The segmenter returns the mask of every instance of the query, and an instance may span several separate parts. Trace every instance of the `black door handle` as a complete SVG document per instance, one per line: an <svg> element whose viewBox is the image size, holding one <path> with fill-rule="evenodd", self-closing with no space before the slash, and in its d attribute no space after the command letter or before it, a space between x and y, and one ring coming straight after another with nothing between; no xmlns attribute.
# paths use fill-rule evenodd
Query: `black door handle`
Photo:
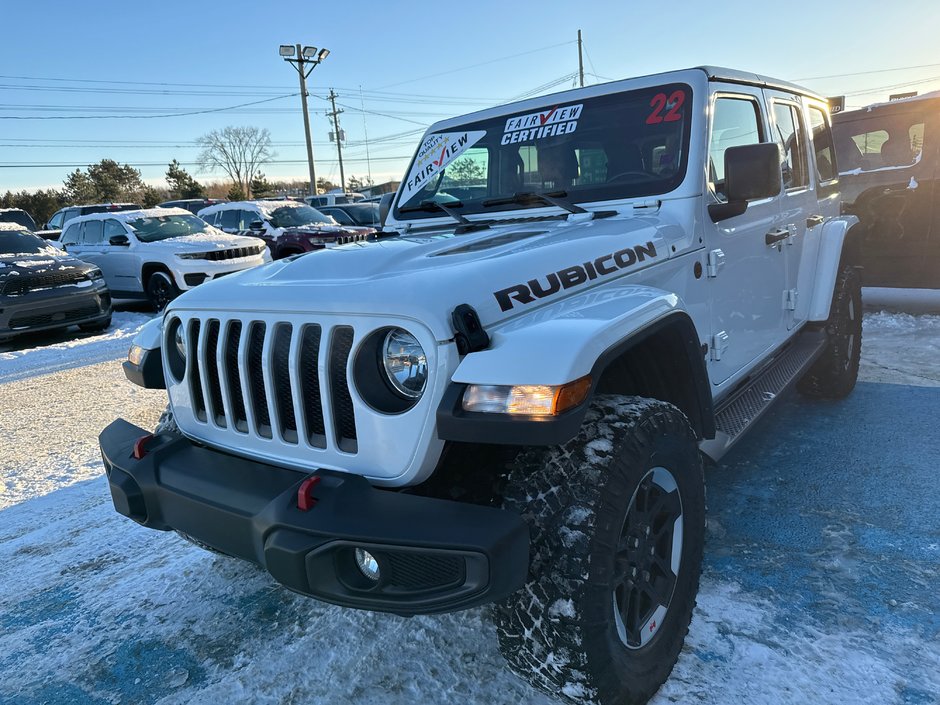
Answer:
<svg viewBox="0 0 940 705"><path fill-rule="evenodd" d="M768 245L773 245L783 240L787 239L790 235L790 231L786 229L776 229L765 234L765 243Z"/></svg>
<svg viewBox="0 0 940 705"><path fill-rule="evenodd" d="M819 225L823 224L825 220L824 216L818 215L814 215L807 218L806 223L806 228L812 228Z"/></svg>

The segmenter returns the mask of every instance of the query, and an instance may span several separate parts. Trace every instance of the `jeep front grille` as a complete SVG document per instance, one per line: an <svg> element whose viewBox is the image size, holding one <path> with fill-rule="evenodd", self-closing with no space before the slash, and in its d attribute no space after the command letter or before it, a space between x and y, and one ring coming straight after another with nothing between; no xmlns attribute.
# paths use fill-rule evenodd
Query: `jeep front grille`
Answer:
<svg viewBox="0 0 940 705"><path fill-rule="evenodd" d="M212 318L191 318L185 323L187 335L189 365L185 382L189 388L192 410L196 420L236 434L321 449L335 449L347 453L357 453L356 419L346 371L354 339L353 327L343 325L325 327L318 323ZM325 413L320 376L327 381L329 413Z"/></svg>

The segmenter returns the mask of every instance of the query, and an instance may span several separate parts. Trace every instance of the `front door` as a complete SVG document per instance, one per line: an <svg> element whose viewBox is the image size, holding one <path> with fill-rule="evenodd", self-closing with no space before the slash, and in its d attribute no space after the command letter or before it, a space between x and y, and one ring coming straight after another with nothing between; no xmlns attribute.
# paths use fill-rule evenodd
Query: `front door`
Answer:
<svg viewBox="0 0 940 705"><path fill-rule="evenodd" d="M707 356L710 380L719 386L739 372L750 367L786 338L786 320L781 300L786 286L786 255L783 249L767 243L768 235L778 231L780 222L780 197L751 201L745 213L717 223L712 222L706 210L704 216L707 259L706 272L710 287L711 317L711 337ZM769 122L764 112L761 89L741 86L734 90L713 94L709 143L709 194L705 202L724 201L724 152L731 147L770 141Z"/></svg>

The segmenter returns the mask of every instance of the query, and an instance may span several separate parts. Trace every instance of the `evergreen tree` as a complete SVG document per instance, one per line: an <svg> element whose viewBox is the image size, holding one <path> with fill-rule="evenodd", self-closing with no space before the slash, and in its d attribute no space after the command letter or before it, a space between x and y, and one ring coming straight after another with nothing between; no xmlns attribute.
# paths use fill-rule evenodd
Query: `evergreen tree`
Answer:
<svg viewBox="0 0 940 705"><path fill-rule="evenodd" d="M166 180L169 187L169 192L170 198L175 199L205 198L205 188L197 181L174 159L168 166L166 174Z"/></svg>

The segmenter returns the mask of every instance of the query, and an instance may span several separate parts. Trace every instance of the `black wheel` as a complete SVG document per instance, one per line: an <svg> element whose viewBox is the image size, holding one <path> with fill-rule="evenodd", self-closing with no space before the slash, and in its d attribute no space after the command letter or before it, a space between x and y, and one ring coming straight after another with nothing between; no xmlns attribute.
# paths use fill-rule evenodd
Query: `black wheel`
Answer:
<svg viewBox="0 0 940 705"><path fill-rule="evenodd" d="M92 323L79 324L79 329L84 332L101 332L106 330L110 327L112 320L111 314L105 319Z"/></svg>
<svg viewBox="0 0 940 705"><path fill-rule="evenodd" d="M860 275L855 268L847 266L840 271L835 285L829 318L826 324L828 343L823 353L798 384L798 390L810 398L839 399L848 395L855 387L859 370L862 335L862 309Z"/></svg>
<svg viewBox="0 0 940 705"><path fill-rule="evenodd" d="M688 630L700 576L705 524L705 492L701 458L693 431L684 415L669 403L636 397L600 396L594 402L577 437L560 447L525 449L515 460L510 471L503 505L520 511L530 525L531 547L528 584L495 608L500 649L511 669L542 691L577 702L591 702L603 705L645 703L671 673Z"/></svg>
<svg viewBox="0 0 940 705"><path fill-rule="evenodd" d="M156 311L161 311L175 298L181 293L168 273L161 271L153 272L147 282L147 296L149 301Z"/></svg>

